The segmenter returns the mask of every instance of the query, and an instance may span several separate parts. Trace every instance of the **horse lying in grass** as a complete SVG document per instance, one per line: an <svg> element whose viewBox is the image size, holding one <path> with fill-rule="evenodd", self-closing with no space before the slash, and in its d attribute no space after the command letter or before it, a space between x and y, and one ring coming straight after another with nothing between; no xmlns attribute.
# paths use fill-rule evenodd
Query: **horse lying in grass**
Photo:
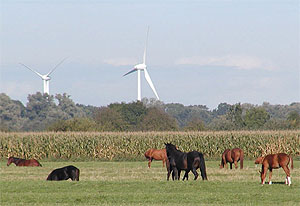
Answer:
<svg viewBox="0 0 300 206"><path fill-rule="evenodd" d="M191 170L192 171L194 175L194 179L195 181L198 177L197 169L200 168L201 174L203 180L207 180L206 170L204 158L202 153L195 151L190 152L186 153L176 149L175 145L168 143L167 142L166 147L167 155L169 163L167 178L168 181L170 175L173 171L172 178L174 173L174 178L175 180L179 180L179 175L181 170L185 170L185 174L183 180L186 178L188 179L188 174Z"/></svg>
<svg viewBox="0 0 300 206"><path fill-rule="evenodd" d="M166 149L156 149L152 148L148 150L144 153L145 157L149 160L148 165L149 169L151 167L151 163L153 159L156 160L162 160L163 162L163 167L165 166L165 162L167 161Z"/></svg>
<svg viewBox="0 0 300 206"><path fill-rule="evenodd" d="M46 180L54 181L67 180L70 178L73 181L79 181L79 176L80 172L79 169L74 166L70 165L65 167L56 169L51 172L48 176Z"/></svg>
<svg viewBox="0 0 300 206"><path fill-rule="evenodd" d="M12 163L13 163L17 166L40 166L40 167L42 166L37 160L33 159L29 159L29 160L13 157L9 157L8 159L7 166L8 166Z"/></svg>
<svg viewBox="0 0 300 206"><path fill-rule="evenodd" d="M280 153L276 154L271 154L264 157L259 157L255 160L255 164L262 164L262 170L260 171L261 179L261 184L263 185L265 182L267 171L268 169L269 171L269 184L272 184L271 177L272 179L272 169L277 169L281 167L282 167L286 174L285 184L289 185L290 187L291 183L290 170L288 166L290 162L291 164L291 169L293 169L293 160L291 155L288 155L284 153Z"/></svg>
<svg viewBox="0 0 300 206"><path fill-rule="evenodd" d="M229 149L227 149L223 152L221 161L220 168L227 168L227 163L230 163L230 169L232 169L232 164L234 163L236 170L238 167L237 163L240 161L240 169L243 169L243 167L244 153L242 149L238 148L235 148L231 150Z"/></svg>

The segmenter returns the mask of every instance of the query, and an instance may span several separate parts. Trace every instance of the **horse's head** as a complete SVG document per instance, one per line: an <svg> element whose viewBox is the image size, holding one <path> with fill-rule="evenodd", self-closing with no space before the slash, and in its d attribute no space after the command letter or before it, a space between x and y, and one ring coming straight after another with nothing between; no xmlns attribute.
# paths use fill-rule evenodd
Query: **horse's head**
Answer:
<svg viewBox="0 0 300 206"><path fill-rule="evenodd" d="M171 154L175 152L173 151L177 151L176 146L170 143L165 143L167 156L169 157L170 155Z"/></svg>
<svg viewBox="0 0 300 206"><path fill-rule="evenodd" d="M255 164L262 164L263 162L264 157L259 157L255 160Z"/></svg>
<svg viewBox="0 0 300 206"><path fill-rule="evenodd" d="M13 162L14 158L15 157L9 157L7 162L7 166L8 166Z"/></svg>

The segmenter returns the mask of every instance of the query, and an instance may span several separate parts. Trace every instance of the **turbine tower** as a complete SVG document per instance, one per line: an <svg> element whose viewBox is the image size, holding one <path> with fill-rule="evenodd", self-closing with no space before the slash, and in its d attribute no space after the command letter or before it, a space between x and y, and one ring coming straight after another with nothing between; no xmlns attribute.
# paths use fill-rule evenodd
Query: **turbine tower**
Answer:
<svg viewBox="0 0 300 206"><path fill-rule="evenodd" d="M137 71L138 80L137 83L138 89L137 100L140 101L141 101L141 71L144 71L145 78L147 81L149 85L153 91L158 101L159 99L159 97L156 91L149 74L147 70L146 59L147 45L148 41L149 27L148 27L146 40L144 52L143 59L143 63L135 65L133 69L122 76L125 76L129 74Z"/></svg>
<svg viewBox="0 0 300 206"><path fill-rule="evenodd" d="M19 63L30 70L36 74L40 77L42 78L43 82L43 89L44 87L43 93L46 94L46 93L49 94L49 83L51 79L50 74L54 72L55 69L67 59L68 58L65 58L57 64L54 68L47 73L48 74L43 75L34 70L22 63Z"/></svg>

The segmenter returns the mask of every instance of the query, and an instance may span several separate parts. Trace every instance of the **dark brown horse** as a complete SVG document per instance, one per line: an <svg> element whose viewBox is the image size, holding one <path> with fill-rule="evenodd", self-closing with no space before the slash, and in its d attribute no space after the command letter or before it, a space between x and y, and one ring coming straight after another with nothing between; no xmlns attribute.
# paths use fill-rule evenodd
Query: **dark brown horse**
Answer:
<svg viewBox="0 0 300 206"><path fill-rule="evenodd" d="M37 160L33 159L26 160L26 159L17 158L13 157L9 157L8 159L7 166L8 166L12 163L13 163L17 166L42 166Z"/></svg>
<svg viewBox="0 0 300 206"><path fill-rule="evenodd" d="M227 168L227 163L230 163L230 169L232 169L232 164L234 163L236 170L238 167L237 162L241 161L240 162L240 169L243 169L243 167L244 153L242 149L238 148L235 148L231 150L229 149L227 149L223 152L221 162L220 168Z"/></svg>
<svg viewBox="0 0 300 206"><path fill-rule="evenodd" d="M166 146L167 155L169 163L167 168L168 172L167 176L167 180L169 180L169 178L172 171L172 179L179 180L180 171L185 169L185 174L183 179L188 178L188 174L191 170L194 175L194 179L195 181L198 177L197 169L200 168L201 176L202 176L202 180L207 180L206 170L204 158L203 154L197 151L187 152L189 153L182 152L176 148L174 144L167 143Z"/></svg>
<svg viewBox="0 0 300 206"><path fill-rule="evenodd" d="M152 148L148 150L144 153L145 157L149 160L148 165L149 169L151 167L151 163L153 159L156 160L162 160L163 162L163 167L165 166L165 162L167 161L166 149L156 149Z"/></svg>
<svg viewBox="0 0 300 206"><path fill-rule="evenodd" d="M262 170L260 171L261 177L261 184L263 185L265 182L267 171L268 169L269 171L269 184L272 184L271 180L272 176L272 169L277 169L281 167L282 167L286 174L285 184L287 184L290 186L291 183L290 170L288 166L289 163L291 163L291 169L293 169L293 161L292 156L288 155L284 153L279 153L277 154L271 154L264 157L260 157L256 159L255 164L262 164Z"/></svg>
<svg viewBox="0 0 300 206"><path fill-rule="evenodd" d="M79 181L80 170L74 166L72 165L70 165L65 167L56 169L51 172L48 176L46 180L51 181L55 181L68 180L69 178L73 181Z"/></svg>

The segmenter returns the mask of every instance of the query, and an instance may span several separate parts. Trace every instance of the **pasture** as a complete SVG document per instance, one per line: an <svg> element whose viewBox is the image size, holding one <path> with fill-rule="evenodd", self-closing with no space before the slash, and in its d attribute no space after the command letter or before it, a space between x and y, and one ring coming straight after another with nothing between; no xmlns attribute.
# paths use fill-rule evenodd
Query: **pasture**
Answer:
<svg viewBox="0 0 300 206"><path fill-rule="evenodd" d="M289 187L284 184L285 173L281 168L273 170L272 185L260 186L260 177L258 173L260 166L256 167L253 161L244 161L244 170L239 170L219 169L220 161L206 161L208 181L194 180L191 172L189 181L166 181L167 172L165 166L163 169L161 161L153 161L150 170L146 161L103 161L67 162L47 162L41 161L42 167L17 167L13 165L7 167L4 158L0 163L1 174L0 177L0 183L1 205L271 205L300 205L300 161L294 158L294 169L291 173L292 181L292 185ZM55 168L66 166L72 164L80 169L80 182L65 181L55 182L46 181L47 175Z"/></svg>

